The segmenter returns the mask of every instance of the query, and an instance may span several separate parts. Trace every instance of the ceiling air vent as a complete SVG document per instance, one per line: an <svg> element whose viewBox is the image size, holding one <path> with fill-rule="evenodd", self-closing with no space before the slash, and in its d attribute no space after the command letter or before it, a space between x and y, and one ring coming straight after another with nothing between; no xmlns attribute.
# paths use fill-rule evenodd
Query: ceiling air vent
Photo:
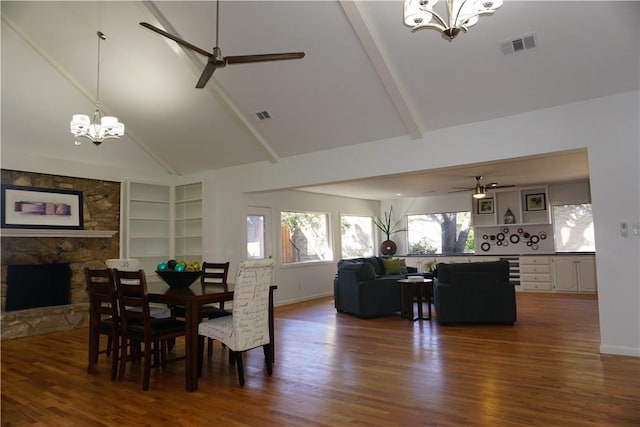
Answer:
<svg viewBox="0 0 640 427"><path fill-rule="evenodd" d="M514 39L504 42L500 42L500 47L503 54L506 55L522 51L531 49L536 47L536 36L532 33L533 34L524 35Z"/></svg>
<svg viewBox="0 0 640 427"><path fill-rule="evenodd" d="M270 119L271 117L269 113L265 110L265 111L256 112L255 115L259 120L263 120Z"/></svg>

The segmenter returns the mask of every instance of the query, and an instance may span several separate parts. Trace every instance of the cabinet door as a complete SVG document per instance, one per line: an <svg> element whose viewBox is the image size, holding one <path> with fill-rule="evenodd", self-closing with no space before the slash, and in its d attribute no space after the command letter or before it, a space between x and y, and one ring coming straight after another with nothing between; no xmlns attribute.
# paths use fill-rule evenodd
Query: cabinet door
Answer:
<svg viewBox="0 0 640 427"><path fill-rule="evenodd" d="M579 290L587 292L595 292L597 289L596 268L595 263L595 259L592 257L586 257L584 258L579 258L576 265L577 267L578 280Z"/></svg>
<svg viewBox="0 0 640 427"><path fill-rule="evenodd" d="M553 261L554 281L554 289L560 291L577 291L578 289L576 267L576 263L574 258L565 257L556 259Z"/></svg>

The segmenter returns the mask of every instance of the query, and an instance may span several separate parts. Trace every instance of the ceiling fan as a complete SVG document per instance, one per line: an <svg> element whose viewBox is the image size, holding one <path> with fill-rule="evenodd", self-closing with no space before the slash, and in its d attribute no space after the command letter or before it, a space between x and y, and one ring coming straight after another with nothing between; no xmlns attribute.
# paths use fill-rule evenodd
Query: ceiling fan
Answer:
<svg viewBox="0 0 640 427"><path fill-rule="evenodd" d="M475 198L482 198L486 196L486 190L501 188L505 188L514 187L514 185L500 185L496 182L492 182L485 185L481 184L482 176L475 176L476 184L474 187L468 188L460 188L454 191L449 192L452 193L460 192L473 190L472 196Z"/></svg>
<svg viewBox="0 0 640 427"><path fill-rule="evenodd" d="M140 25L168 38L185 47L203 55L208 58L207 63L196 85L196 88L204 88L216 69L224 67L228 64L235 64L283 60L300 59L306 56L304 52L277 53L234 56L229 56L223 57L218 41L219 37L219 0L216 3L216 45L211 53L179 38L163 30L145 22L140 22Z"/></svg>

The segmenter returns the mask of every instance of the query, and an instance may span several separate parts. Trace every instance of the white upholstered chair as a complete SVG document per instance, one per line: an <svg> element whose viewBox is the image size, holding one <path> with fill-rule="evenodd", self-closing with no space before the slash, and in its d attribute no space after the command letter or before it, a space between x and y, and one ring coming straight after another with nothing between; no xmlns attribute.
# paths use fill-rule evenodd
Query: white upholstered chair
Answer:
<svg viewBox="0 0 640 427"><path fill-rule="evenodd" d="M273 260L249 260L241 261L235 283L232 315L211 319L201 322L198 328L200 349L199 354L200 370L202 365L204 341L204 337L219 340L229 348L229 362L236 365L240 385L244 386L244 372L242 355L245 351L259 347L263 347L268 375L272 375L272 364L270 348L269 323L269 292L272 282Z"/></svg>

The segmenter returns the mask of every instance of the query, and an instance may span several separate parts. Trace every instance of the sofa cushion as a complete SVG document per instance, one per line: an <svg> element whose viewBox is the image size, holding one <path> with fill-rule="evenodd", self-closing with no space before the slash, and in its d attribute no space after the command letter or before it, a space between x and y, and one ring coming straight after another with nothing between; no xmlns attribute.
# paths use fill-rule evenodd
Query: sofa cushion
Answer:
<svg viewBox="0 0 640 427"><path fill-rule="evenodd" d="M370 263L374 268L375 272L376 275L381 276L385 274L385 269L382 263L380 258L375 256L374 256L366 258L362 258L362 261Z"/></svg>
<svg viewBox="0 0 640 427"><path fill-rule="evenodd" d="M441 282L450 283L451 279L450 277L453 272L477 273L490 272L497 272L499 275L499 281L508 282L509 278L509 263L505 260L500 260L502 261L478 262L451 264L439 263L436 268L437 277Z"/></svg>
<svg viewBox="0 0 640 427"><path fill-rule="evenodd" d="M400 259L391 259L383 258L382 263L384 267L385 273L383 274L388 275L397 275L402 274L402 270L401 266ZM406 269L406 264L405 267Z"/></svg>
<svg viewBox="0 0 640 427"><path fill-rule="evenodd" d="M408 267L407 267L405 259L400 259L400 274L407 274L408 272Z"/></svg>
<svg viewBox="0 0 640 427"><path fill-rule="evenodd" d="M372 264L368 262L351 262L349 263L343 263L339 266L339 270L344 271L352 271L356 272L357 280L360 281L366 281L375 279L376 275L374 268Z"/></svg>

